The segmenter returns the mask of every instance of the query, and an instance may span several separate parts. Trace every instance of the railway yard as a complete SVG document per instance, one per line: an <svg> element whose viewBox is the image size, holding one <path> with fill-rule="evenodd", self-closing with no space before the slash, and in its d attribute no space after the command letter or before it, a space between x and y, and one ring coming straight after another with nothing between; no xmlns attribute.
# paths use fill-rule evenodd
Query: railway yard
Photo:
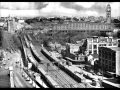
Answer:
<svg viewBox="0 0 120 90"><path fill-rule="evenodd" d="M45 72L46 70L47 75L49 75L60 87L67 88L86 88L85 84L80 82L81 81L78 81L76 80L63 70L61 70L57 65L56 67L55 63L50 61L41 51L41 46L37 45L30 44L30 45L32 48L33 52L37 53L35 52L37 52L39 56L37 57L41 57L40 58L36 60L39 62L41 61L38 61L39 60L41 60L42 63L39 63L39 69L40 68L42 68ZM33 58L35 56L32 56L33 62L34 61L36 61L35 58ZM29 39L36 39L34 37L32 38L29 36L28 35ZM30 50L26 50L29 52L30 54ZM36 40L32 40L30 41L34 41ZM89 86L88 88L90 88Z"/></svg>
<svg viewBox="0 0 120 90"><path fill-rule="evenodd" d="M52 62L47 59L49 58L47 58L41 53L41 49L40 46L35 46L35 49L40 56L41 56L42 60L44 60L42 64L39 64L39 68L41 68L45 71L46 71L49 76L56 82L57 82L59 86L66 88L72 88L70 87L75 88L84 88L85 87L84 84L80 83L76 81L72 78L66 73L58 67L56 65L55 66L53 62L52 64ZM27 49L27 53L31 54L32 55L29 49ZM35 60L36 59L32 56L31 56L33 60L34 62Z"/></svg>
<svg viewBox="0 0 120 90"><path fill-rule="evenodd" d="M43 47L43 45L39 43L33 35L27 34L22 34L20 38L20 40L22 44L22 54L18 53L19 50L15 50L14 47L16 48L17 47L13 45L13 42L12 42L8 44L9 48L12 47L12 48L9 53L12 55L7 55L11 57L10 58L6 58L7 60L8 67L13 66L13 71L11 71L8 68L10 75L8 86L10 87L11 83L11 72L13 73L14 78L13 82L14 88L20 87L35 88L99 88L101 87L98 82L96 85L91 85L92 82L93 81L86 78L81 74L80 73L81 71L73 65L73 67L66 64L66 60L62 58L63 59L60 59L56 58L54 54L53 54L49 51ZM6 38L7 41L12 41L10 40ZM75 71L76 71L80 72L76 74ZM84 82L88 80L89 82ZM24 54L24 59L23 57ZM9 61L12 60L11 62ZM26 65L24 64L27 63ZM1 80L3 80L2 78ZM14 52L11 52L12 51Z"/></svg>

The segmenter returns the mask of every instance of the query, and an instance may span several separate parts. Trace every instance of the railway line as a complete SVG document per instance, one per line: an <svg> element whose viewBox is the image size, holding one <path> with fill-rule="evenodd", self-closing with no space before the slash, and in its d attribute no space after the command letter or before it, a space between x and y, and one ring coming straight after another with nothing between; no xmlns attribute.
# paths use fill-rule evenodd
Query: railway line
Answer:
<svg viewBox="0 0 120 90"><path fill-rule="evenodd" d="M57 80L56 80L60 85L65 86L66 89L68 86L69 88L71 87L74 88L74 85L76 85L77 87L80 87L83 88L84 86L78 84L79 83L74 80L74 79L72 79L69 75L66 74L65 72L59 69L57 66L54 65L54 66L49 67L49 70L48 71L50 71L49 74L52 77L55 78L57 76ZM44 60L49 60L41 53L41 56L43 56ZM45 66L45 70L47 70L47 66ZM58 68L59 70L56 70L54 68ZM52 63L50 61L48 61L48 63ZM57 80L59 80L58 82ZM62 81L62 84L61 84ZM53 74L55 74L53 75ZM38 49L37 49L38 50ZM78 84L78 85L77 85Z"/></svg>
<svg viewBox="0 0 120 90"><path fill-rule="evenodd" d="M61 86L64 88L72 88L70 87L74 88L78 87L76 88L85 88L84 84L79 83L76 81L63 71L59 69L60 70L56 70L53 68L58 68L58 67L54 65L50 66L52 65L49 65L49 69L50 69L52 70L48 70L48 74ZM52 62L48 60L40 51L40 47L37 47L36 49L38 54L39 52L39 55L44 59L42 60L46 60L47 63L51 63ZM46 65L48 64L40 64L41 67L45 70L47 70L48 69Z"/></svg>
<svg viewBox="0 0 120 90"><path fill-rule="evenodd" d="M71 83L69 83L70 81L68 81L70 78L68 78L69 76L66 76L67 75L63 76L64 74L60 69L59 71L55 70L55 68L57 68L58 67L52 66L51 65L49 66L49 70L47 70L47 63L52 64L50 61L47 61L47 63L46 64L39 64L39 67L41 67L44 71L47 71L47 74L50 76L61 86L65 88L70 88L72 85L74 81L74 84L77 83L75 81L72 80L72 84ZM31 59L32 63L34 63L35 64L35 61ZM65 77L66 76L68 78L68 80ZM30 50L26 50L29 51L30 54ZM56 76L57 76L57 79L56 79ZM29 56L29 57L31 57ZM45 59L45 58L44 58ZM70 84L70 85L69 84ZM64 85L64 86L63 86ZM71 85L71 86L70 85Z"/></svg>

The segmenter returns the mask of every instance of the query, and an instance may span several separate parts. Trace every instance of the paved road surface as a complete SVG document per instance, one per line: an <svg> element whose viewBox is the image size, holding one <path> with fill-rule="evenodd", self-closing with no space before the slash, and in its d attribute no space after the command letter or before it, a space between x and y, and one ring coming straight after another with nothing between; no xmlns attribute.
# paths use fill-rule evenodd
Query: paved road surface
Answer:
<svg viewBox="0 0 120 90"><path fill-rule="evenodd" d="M12 66L13 66L14 79L15 85L17 88L21 88L19 87L24 88L32 88L32 85L31 85L23 78L21 72L20 74L20 70L19 66L20 68L20 63L18 64L17 65L16 61L20 61L21 57L20 53L17 52L13 53L9 53L9 51L6 55L6 59L7 58L4 62L5 62L7 67ZM9 59L9 60L8 61L8 59ZM16 66L17 66L17 67L16 68Z"/></svg>
<svg viewBox="0 0 120 90"><path fill-rule="evenodd" d="M9 70L5 70L4 67L2 68L0 68L0 88L10 88L10 78L8 74L9 74Z"/></svg>

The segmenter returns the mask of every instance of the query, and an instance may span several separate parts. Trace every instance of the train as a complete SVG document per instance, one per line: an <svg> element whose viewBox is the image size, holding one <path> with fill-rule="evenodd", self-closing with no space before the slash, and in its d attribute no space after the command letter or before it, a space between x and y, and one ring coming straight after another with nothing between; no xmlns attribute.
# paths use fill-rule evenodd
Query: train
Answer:
<svg viewBox="0 0 120 90"><path fill-rule="evenodd" d="M49 75L45 75L48 73L41 68L39 68L40 65L39 64L33 57L30 53L26 55L29 55L27 56L29 61L35 66L37 66L37 68L39 71L40 74L41 72L42 77L46 83L47 83L49 87L56 88L60 88L59 84L57 84Z"/></svg>
<svg viewBox="0 0 120 90"><path fill-rule="evenodd" d="M30 62L36 66L38 65L38 64L31 54L30 50L28 49L26 49L27 53L27 58Z"/></svg>
<svg viewBox="0 0 120 90"><path fill-rule="evenodd" d="M29 49L26 49L27 53L29 53L29 54L27 54L28 59L35 67L37 67L39 71L39 73L41 73L41 74L45 82L48 84L48 86L53 88L62 88L59 86L59 84L57 84L57 82L55 82L49 75L46 75L47 74L43 69L38 67L40 62L43 61L43 58L39 56L39 54L36 52L36 50L31 42L29 45L30 45ZM35 58L34 59L32 55L34 55ZM26 40L27 43L28 41ZM29 49L31 49L29 50ZM30 53L32 53L30 54ZM31 54L33 54L31 55ZM38 60L36 61L36 60Z"/></svg>
<svg viewBox="0 0 120 90"><path fill-rule="evenodd" d="M36 60L40 63L43 61L45 60L37 53L37 52L35 48L31 42L30 44L30 48L31 52L34 56Z"/></svg>
<svg viewBox="0 0 120 90"><path fill-rule="evenodd" d="M71 77L76 81L79 83L81 82L81 79L72 72L65 67L64 67L63 63L60 63L59 59L58 59L54 57L50 57L52 56L51 53L48 52L43 46L42 44L42 47L41 52L52 62L54 62L54 64L66 73L70 75L70 77ZM41 69L43 68L38 68L39 70L43 75L41 76L47 81L45 82L49 83L50 87L59 88L61 87L50 77L51 76L44 74L47 73L43 70ZM31 52L35 59L35 61L36 59L38 63L39 61L39 63L45 60L37 53L37 52L33 44L30 42L29 46L30 45L29 49L30 47ZM33 65L37 64L32 60L31 61L35 64ZM33 57L29 56L30 59L33 59L31 58ZM85 88L84 87L84 86L81 85L81 87ZM73 87L78 87L76 85Z"/></svg>
<svg viewBox="0 0 120 90"><path fill-rule="evenodd" d="M45 78L46 83L49 83L49 87L54 88L61 88L61 86L59 86L59 84L55 81L48 75L46 74L48 73L41 68L38 68L43 78L44 80Z"/></svg>
<svg viewBox="0 0 120 90"><path fill-rule="evenodd" d="M42 46L41 52L52 62L55 62L56 67L57 66L62 70L71 76L71 78L72 78L78 82L79 83L81 83L81 79L72 72L65 67L62 63L59 63L59 60L57 58L51 57L51 54Z"/></svg>
<svg viewBox="0 0 120 90"><path fill-rule="evenodd" d="M24 36L24 40L25 40L26 47L29 47L29 42L27 38L25 37L27 36Z"/></svg>
<svg viewBox="0 0 120 90"><path fill-rule="evenodd" d="M79 83L81 83L82 79L81 81L81 78L76 75L71 71L64 66L63 64L59 63L59 60L57 58L53 57L51 57L51 54L45 49L46 48L42 46L41 52L51 61L53 62L57 62L54 64L57 66L62 70L68 74L75 80ZM89 84L87 84L87 88L95 88L97 87ZM59 64L59 65L58 66L58 64Z"/></svg>

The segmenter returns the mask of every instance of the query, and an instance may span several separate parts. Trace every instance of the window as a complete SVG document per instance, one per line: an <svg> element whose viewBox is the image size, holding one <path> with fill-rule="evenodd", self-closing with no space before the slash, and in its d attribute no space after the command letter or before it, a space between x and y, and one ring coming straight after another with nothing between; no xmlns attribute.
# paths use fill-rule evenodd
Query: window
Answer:
<svg viewBox="0 0 120 90"><path fill-rule="evenodd" d="M93 48L96 49L97 49L97 45L93 45Z"/></svg>
<svg viewBox="0 0 120 90"><path fill-rule="evenodd" d="M94 50L94 54L97 54L97 50Z"/></svg>
<svg viewBox="0 0 120 90"><path fill-rule="evenodd" d="M106 44L103 45L106 46Z"/></svg>
<svg viewBox="0 0 120 90"><path fill-rule="evenodd" d="M113 43L113 46L117 46L117 43Z"/></svg>
<svg viewBox="0 0 120 90"><path fill-rule="evenodd" d="M97 42L97 38L95 38L94 37L93 42Z"/></svg>
<svg viewBox="0 0 120 90"><path fill-rule="evenodd" d="M110 46L112 46L112 43L107 44Z"/></svg>
<svg viewBox="0 0 120 90"><path fill-rule="evenodd" d="M107 59L107 52L105 50L105 59Z"/></svg>
<svg viewBox="0 0 120 90"><path fill-rule="evenodd" d="M90 44L89 47L89 49L92 49L92 44Z"/></svg>
<svg viewBox="0 0 120 90"><path fill-rule="evenodd" d="M99 48L101 45L102 44L99 44Z"/></svg>
<svg viewBox="0 0 120 90"><path fill-rule="evenodd" d="M112 38L109 38L108 41L110 44L112 42Z"/></svg>
<svg viewBox="0 0 120 90"><path fill-rule="evenodd" d="M91 39L90 37L89 42L92 42L92 38Z"/></svg>
<svg viewBox="0 0 120 90"><path fill-rule="evenodd" d="M102 55L101 51L99 49L99 57L103 56Z"/></svg>
<svg viewBox="0 0 120 90"><path fill-rule="evenodd" d="M112 59L111 58L111 53L108 53L108 60Z"/></svg>
<svg viewBox="0 0 120 90"><path fill-rule="evenodd" d="M89 53L92 53L92 50L89 50Z"/></svg>

